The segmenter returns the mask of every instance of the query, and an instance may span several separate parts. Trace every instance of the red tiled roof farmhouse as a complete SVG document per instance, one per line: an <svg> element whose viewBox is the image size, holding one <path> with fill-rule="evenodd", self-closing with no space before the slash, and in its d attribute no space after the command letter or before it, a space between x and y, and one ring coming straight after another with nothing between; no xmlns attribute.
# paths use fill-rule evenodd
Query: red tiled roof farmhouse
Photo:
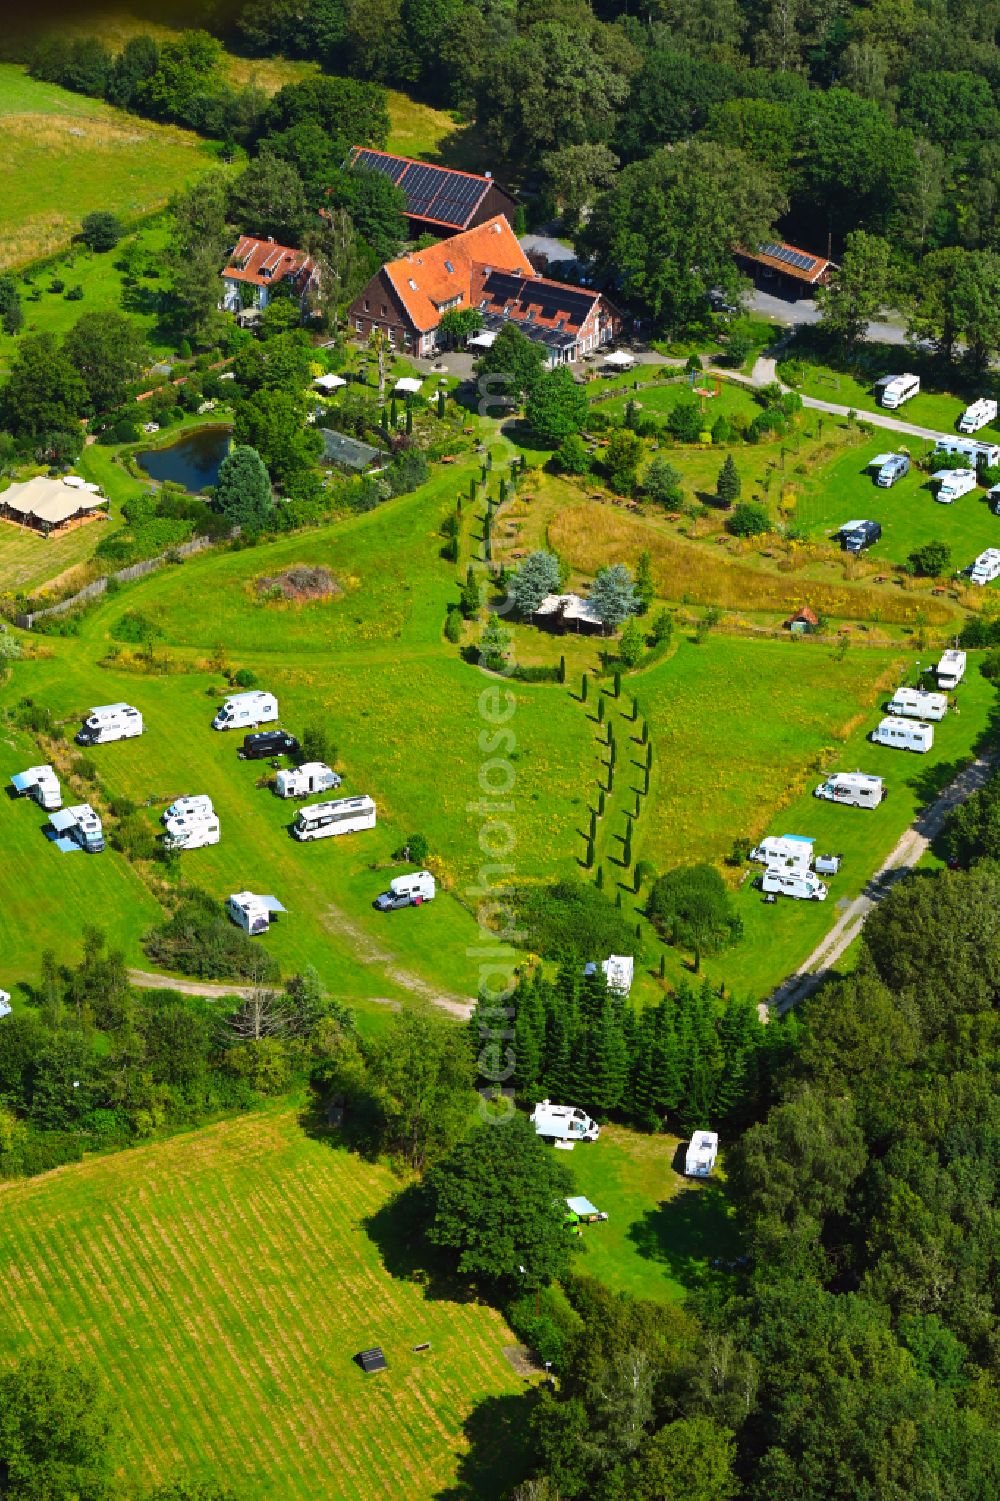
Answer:
<svg viewBox="0 0 1000 1501"><path fill-rule="evenodd" d="M257 286L270 287L289 277L296 282L307 281L316 269L315 262L306 252L277 244L271 240L261 240L248 236L242 236L235 248L223 273L226 279L246 282Z"/></svg>
<svg viewBox="0 0 1000 1501"><path fill-rule="evenodd" d="M424 249L387 263L384 269L416 329L425 332L438 327L443 304L470 305L474 274L478 282L483 269L490 268L534 277L533 269L505 218L501 214L484 224Z"/></svg>

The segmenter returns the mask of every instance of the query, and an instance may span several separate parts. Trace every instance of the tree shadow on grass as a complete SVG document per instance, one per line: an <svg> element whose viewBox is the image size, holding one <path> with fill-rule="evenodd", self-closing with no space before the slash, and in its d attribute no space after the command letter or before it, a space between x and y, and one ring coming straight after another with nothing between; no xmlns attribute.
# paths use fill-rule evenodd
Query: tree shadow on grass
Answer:
<svg viewBox="0 0 1000 1501"><path fill-rule="evenodd" d="M460 1459L456 1482L435 1493L434 1501L497 1501L527 1476L530 1460L529 1419L538 1399L536 1389L530 1381L522 1394L487 1397L472 1410L462 1427L470 1448Z"/></svg>
<svg viewBox="0 0 1000 1501"><path fill-rule="evenodd" d="M477 1296L467 1283L458 1280L445 1256L427 1241L424 1232L427 1219L426 1192L421 1184L413 1184L395 1195L387 1204L361 1221L361 1228L377 1248L384 1267L392 1278L419 1284L428 1299L475 1303Z"/></svg>
<svg viewBox="0 0 1000 1501"><path fill-rule="evenodd" d="M640 1256L663 1265L673 1280L689 1290L720 1282L725 1275L726 1265L741 1255L741 1243L724 1185L715 1179L705 1183L686 1186L651 1210L630 1227L628 1233ZM719 1261L723 1267L712 1266Z"/></svg>

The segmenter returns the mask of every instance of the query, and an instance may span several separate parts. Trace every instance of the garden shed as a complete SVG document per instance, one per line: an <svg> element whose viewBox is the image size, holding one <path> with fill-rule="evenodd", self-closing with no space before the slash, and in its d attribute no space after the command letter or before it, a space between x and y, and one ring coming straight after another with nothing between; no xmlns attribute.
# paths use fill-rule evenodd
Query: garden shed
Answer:
<svg viewBox="0 0 1000 1501"><path fill-rule="evenodd" d="M322 427L321 432L324 442L324 457L327 462L356 474L375 472L383 468L387 456L385 452L357 439Z"/></svg>
<svg viewBox="0 0 1000 1501"><path fill-rule="evenodd" d="M816 631L819 625L819 619L809 606L804 606L783 622L783 628L795 634L806 634Z"/></svg>

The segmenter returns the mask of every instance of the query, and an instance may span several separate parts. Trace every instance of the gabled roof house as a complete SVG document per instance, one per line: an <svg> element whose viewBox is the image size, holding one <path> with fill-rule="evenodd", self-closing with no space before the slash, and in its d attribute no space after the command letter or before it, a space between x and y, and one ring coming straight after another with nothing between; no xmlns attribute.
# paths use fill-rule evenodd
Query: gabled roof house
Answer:
<svg viewBox="0 0 1000 1501"><path fill-rule="evenodd" d="M807 296L818 287L826 285L832 271L839 269L834 261L782 242L762 242L752 250L741 247L735 251L736 258L753 277L758 286L780 290L789 295L798 297Z"/></svg>
<svg viewBox="0 0 1000 1501"><path fill-rule="evenodd" d="M506 322L515 322L527 336L545 345L551 365L568 362L614 339L621 320L599 292L551 281L536 274L504 215L499 214L486 223L385 264L349 308L351 328L364 339L380 328L395 347L412 354L429 355L437 348L437 331L442 315L453 308L476 308L482 315L485 333L476 341L486 345Z"/></svg>
<svg viewBox="0 0 1000 1501"><path fill-rule="evenodd" d="M369 148L353 147L350 156L350 166L383 173L401 189L406 199L406 216L414 238L426 232L447 236L478 226L499 214L512 218L515 208L514 200L497 185L490 174L472 174Z"/></svg>
<svg viewBox="0 0 1000 1501"><path fill-rule="evenodd" d="M249 308L264 310L276 286L288 283L301 302L313 286L317 271L316 261L304 251L279 245L272 239L258 239L244 234L232 250L229 262L222 273L224 290L221 305L226 310L238 313Z"/></svg>

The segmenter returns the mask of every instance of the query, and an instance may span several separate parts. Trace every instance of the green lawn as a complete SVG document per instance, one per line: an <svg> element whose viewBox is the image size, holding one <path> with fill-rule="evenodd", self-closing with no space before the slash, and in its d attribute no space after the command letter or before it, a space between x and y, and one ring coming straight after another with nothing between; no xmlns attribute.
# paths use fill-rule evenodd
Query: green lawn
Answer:
<svg viewBox="0 0 1000 1501"><path fill-rule="evenodd" d="M610 1216L606 1223L582 1226L580 1267L615 1289L640 1297L673 1301L726 1275L710 1267L714 1259L733 1260L740 1252L739 1240L722 1178L696 1183L682 1177L684 1144L674 1136L644 1135L616 1126L604 1126L597 1143L577 1145L571 1160L577 1190Z"/></svg>
<svg viewBox="0 0 1000 1501"><path fill-rule="evenodd" d="M142 1491L182 1470L194 1478L229 1484L248 1501L353 1501L358 1498L500 1497L517 1480L523 1383L502 1352L516 1342L498 1314L483 1304L399 1275L409 1251L386 1208L400 1186L391 1172L303 1132L294 1109L253 1115L0 1189L0 1253L8 1294L0 1303L0 1337L7 1359L52 1345L94 1362L123 1409L126 1482ZM383 1346L389 1370L365 1376L352 1357L374 1343ZM467 1423L477 1438L475 1456L468 1458Z"/></svg>
<svg viewBox="0 0 1000 1501"><path fill-rule="evenodd" d="M994 377L988 374L969 388L949 392L935 388L935 377L921 361L903 347L878 344L866 349L864 370L850 372L825 364L808 351L794 347L785 357L803 361L804 377L796 386L799 393L864 412L882 410L873 394L873 382L882 376L911 372L921 375L921 392L891 414L905 421L945 433L956 433L958 420L967 405L977 396L998 394ZM1000 442L1000 425L993 423L974 435L983 441Z"/></svg>
<svg viewBox="0 0 1000 1501"><path fill-rule="evenodd" d="M0 158L4 162L3 235L0 244L0 268L23 265L66 245L91 209L109 209L128 220L147 214L219 161L214 148L191 132L138 119L99 102L32 79L17 65L0 63Z"/></svg>

